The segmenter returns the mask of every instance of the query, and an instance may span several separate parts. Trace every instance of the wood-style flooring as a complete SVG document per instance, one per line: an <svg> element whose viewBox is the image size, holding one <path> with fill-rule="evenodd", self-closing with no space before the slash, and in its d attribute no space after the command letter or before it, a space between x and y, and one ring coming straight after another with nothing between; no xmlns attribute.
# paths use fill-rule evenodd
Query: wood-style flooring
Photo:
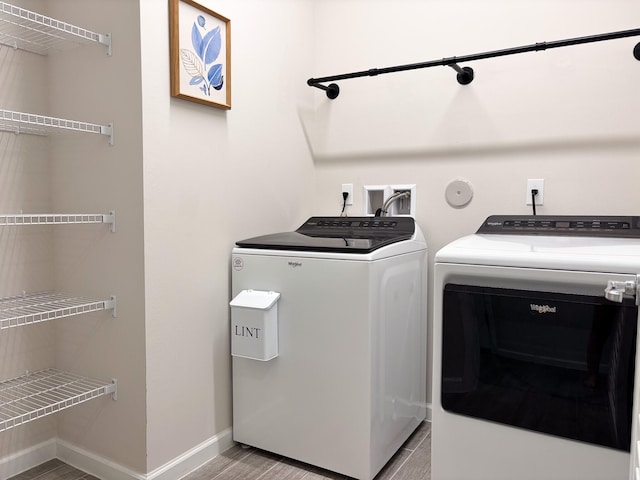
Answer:
<svg viewBox="0 0 640 480"><path fill-rule="evenodd" d="M236 445L181 479L184 480L348 480L348 477L253 448L246 448ZM431 431L429 423L424 421L375 478L375 480L431 480ZM58 460L53 460L13 477L8 480L100 480L95 477L72 467Z"/></svg>
<svg viewBox="0 0 640 480"><path fill-rule="evenodd" d="M53 459L15 476L8 480L101 480L96 477L71 466L57 459Z"/></svg>

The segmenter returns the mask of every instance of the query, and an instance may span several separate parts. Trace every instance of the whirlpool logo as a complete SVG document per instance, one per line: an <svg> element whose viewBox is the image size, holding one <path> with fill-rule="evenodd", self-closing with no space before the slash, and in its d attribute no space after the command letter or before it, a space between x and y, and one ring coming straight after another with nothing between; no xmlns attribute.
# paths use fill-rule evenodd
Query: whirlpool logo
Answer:
<svg viewBox="0 0 640 480"><path fill-rule="evenodd" d="M302 263L300 262L294 261L290 261L289 260L288 265L293 268L302 267Z"/></svg>
<svg viewBox="0 0 640 480"><path fill-rule="evenodd" d="M530 304L530 310L541 314L550 313L556 313L557 307L555 306L544 305Z"/></svg>

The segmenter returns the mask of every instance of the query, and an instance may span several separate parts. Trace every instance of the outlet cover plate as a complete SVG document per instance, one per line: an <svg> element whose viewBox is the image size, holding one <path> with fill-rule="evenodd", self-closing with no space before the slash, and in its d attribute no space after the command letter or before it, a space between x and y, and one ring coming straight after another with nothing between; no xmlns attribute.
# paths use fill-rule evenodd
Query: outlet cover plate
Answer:
<svg viewBox="0 0 640 480"><path fill-rule="evenodd" d="M540 205L544 205L544 179L527 179L526 200L526 205L532 205L532 195L531 193L534 188L538 190L536 197L536 206Z"/></svg>

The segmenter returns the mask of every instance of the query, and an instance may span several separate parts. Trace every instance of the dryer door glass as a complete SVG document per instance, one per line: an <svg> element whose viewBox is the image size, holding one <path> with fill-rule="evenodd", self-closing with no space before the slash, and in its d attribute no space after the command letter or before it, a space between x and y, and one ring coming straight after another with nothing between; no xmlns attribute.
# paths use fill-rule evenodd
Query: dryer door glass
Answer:
<svg viewBox="0 0 640 480"><path fill-rule="evenodd" d="M637 307L631 300L618 304L601 297L446 284L443 303L442 406L450 412L622 450L629 451L634 371Z"/></svg>

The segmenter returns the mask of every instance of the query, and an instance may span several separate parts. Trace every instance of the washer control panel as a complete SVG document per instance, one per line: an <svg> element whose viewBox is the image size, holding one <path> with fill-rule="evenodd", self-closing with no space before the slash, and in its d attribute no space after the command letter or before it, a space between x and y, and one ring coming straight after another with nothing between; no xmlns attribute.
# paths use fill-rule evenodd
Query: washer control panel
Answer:
<svg viewBox="0 0 640 480"><path fill-rule="evenodd" d="M542 235L555 236L559 235L574 236L601 237L640 238L640 216L547 216L527 215L521 216L495 215L487 218L476 233L481 234L526 235Z"/></svg>
<svg viewBox="0 0 640 480"><path fill-rule="evenodd" d="M415 228L414 219L410 217L312 217L295 231L303 234L317 236L323 236L327 235L332 236L358 236L360 237L397 236L404 237L413 235Z"/></svg>
<svg viewBox="0 0 640 480"><path fill-rule="evenodd" d="M370 253L385 246L398 242L411 239L416 230L414 219L410 217L312 217L295 231L276 233L248 239L236 242L237 247L259 249L352 253L363 254Z"/></svg>

